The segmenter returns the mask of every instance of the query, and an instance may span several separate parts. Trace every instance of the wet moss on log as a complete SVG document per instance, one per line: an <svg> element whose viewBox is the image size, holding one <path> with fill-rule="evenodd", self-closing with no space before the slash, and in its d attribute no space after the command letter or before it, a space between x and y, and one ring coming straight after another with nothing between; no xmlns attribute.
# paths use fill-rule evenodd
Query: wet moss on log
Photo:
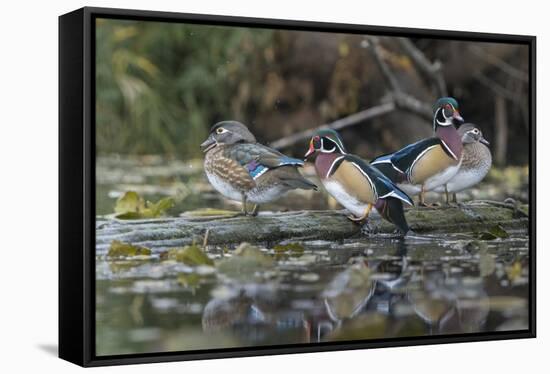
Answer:
<svg viewBox="0 0 550 374"><path fill-rule="evenodd" d="M347 219L344 211L295 211L291 212L268 213L255 217L189 216L140 220L113 220L98 218L96 225L96 248L98 253L105 253L113 239L153 249L157 251L193 243L202 243L206 235L208 243L217 245L236 244L244 241L256 243L276 243L285 239L302 240L337 240L361 236L361 227ZM435 232L456 232L479 231L499 225L505 228L528 228L527 206L514 207L501 204L471 203L457 207L415 208L406 210L406 216L412 229L418 233ZM378 215L372 214L369 221L374 233L393 233L395 229L393 225L381 219Z"/></svg>

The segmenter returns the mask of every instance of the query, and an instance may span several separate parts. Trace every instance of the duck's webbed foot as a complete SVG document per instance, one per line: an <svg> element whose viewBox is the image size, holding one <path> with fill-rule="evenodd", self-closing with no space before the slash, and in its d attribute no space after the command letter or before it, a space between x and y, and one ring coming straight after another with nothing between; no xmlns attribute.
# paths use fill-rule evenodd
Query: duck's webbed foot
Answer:
<svg viewBox="0 0 550 374"><path fill-rule="evenodd" d="M419 199L418 206L421 207L426 207L431 208L435 207L435 205L430 203L427 203L425 200L425 194L426 192L423 185L422 184L421 190L419 195Z"/></svg>
<svg viewBox="0 0 550 374"><path fill-rule="evenodd" d="M446 184L445 187L445 202L446 206L453 207L454 207L458 206L456 198L456 194L455 192L451 193L448 190L448 186ZM450 196L452 193L452 198L451 200Z"/></svg>
<svg viewBox="0 0 550 374"><path fill-rule="evenodd" d="M362 217L357 217L352 214L351 214L347 216L348 219L354 222L359 222L359 223L363 221L365 219Z"/></svg>
<svg viewBox="0 0 550 374"><path fill-rule="evenodd" d="M242 201L242 207L240 212L235 214L235 217L242 216L248 216L255 217L258 215L259 209L259 204L255 204L251 212L250 213L247 209L247 201L246 194L245 196L243 193L241 203Z"/></svg>
<svg viewBox="0 0 550 374"><path fill-rule="evenodd" d="M362 222L367 221L371 210L372 210L373 205L369 203L363 215L359 217L353 216L355 215L348 215L347 218L354 222Z"/></svg>
<svg viewBox="0 0 550 374"><path fill-rule="evenodd" d="M248 216L249 214L247 210L247 199L245 195L243 193L241 201L242 204L241 211L235 215L236 217L241 216Z"/></svg>
<svg viewBox="0 0 550 374"><path fill-rule="evenodd" d="M441 203L437 202L433 203L427 203L425 202L421 204L419 202L419 205L420 207L429 208L433 209L442 207Z"/></svg>
<svg viewBox="0 0 550 374"><path fill-rule="evenodd" d="M420 198L417 206L427 208L434 208L441 207L441 203L437 202L433 203L426 202L424 199L424 197Z"/></svg>
<svg viewBox="0 0 550 374"><path fill-rule="evenodd" d="M453 192L452 195L452 203L457 205L459 204L457 200L457 196L456 192Z"/></svg>

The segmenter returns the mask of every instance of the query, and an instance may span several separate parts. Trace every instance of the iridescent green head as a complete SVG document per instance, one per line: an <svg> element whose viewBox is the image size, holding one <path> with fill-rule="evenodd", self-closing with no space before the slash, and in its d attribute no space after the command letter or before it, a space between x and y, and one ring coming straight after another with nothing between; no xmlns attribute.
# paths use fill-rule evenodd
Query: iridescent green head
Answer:
<svg viewBox="0 0 550 374"><path fill-rule="evenodd" d="M463 123L464 121L459 112L458 108L459 106L457 100L451 97L442 97L436 101L433 107L433 114L434 112L433 122L434 132L438 126L446 126L459 125Z"/></svg>
<svg viewBox="0 0 550 374"><path fill-rule="evenodd" d="M346 154L347 152L344 145L341 137L335 130L329 129L319 129L311 139L309 144L309 148L305 156L305 159L316 152L329 153L337 153Z"/></svg>
<svg viewBox="0 0 550 374"><path fill-rule="evenodd" d="M435 114L438 108L445 107L447 104L454 108L458 110L459 106L457 101L455 98L451 97L441 97L443 98L439 98L433 106L433 113Z"/></svg>

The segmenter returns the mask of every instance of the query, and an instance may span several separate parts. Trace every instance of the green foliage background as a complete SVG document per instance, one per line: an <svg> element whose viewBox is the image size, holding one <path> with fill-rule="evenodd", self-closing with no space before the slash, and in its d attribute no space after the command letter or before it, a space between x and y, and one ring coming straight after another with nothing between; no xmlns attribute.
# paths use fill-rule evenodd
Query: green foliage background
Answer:
<svg viewBox="0 0 550 374"><path fill-rule="evenodd" d="M143 155L158 154L183 159L201 157L199 146L215 122L232 119L245 123L261 142L266 144L299 131L315 127L377 105L387 99L389 86L365 41L365 35L204 25L128 20L98 19L96 30L96 148L99 155ZM512 164L523 165L528 162L529 90L528 78L529 52L525 45L422 39L410 39L428 60L441 62L443 76L450 95L458 99L464 119L481 127L484 135L494 146L495 162L500 165ZM397 149L431 135L431 122L410 112L398 110L359 126L350 127L341 133L349 150L368 159ZM404 90L424 103L433 103L437 98L435 87L419 70L395 37L382 37L383 57ZM304 144L296 144L284 152L295 156L304 154ZM506 99L504 110L497 113L497 97Z"/></svg>
<svg viewBox="0 0 550 374"><path fill-rule="evenodd" d="M231 99L241 87L243 78L249 83L262 77L255 77L253 66L266 63L263 51L269 46L273 31L247 28L234 28L228 33L227 28L197 25L98 19L96 29L96 141L98 154L107 153L142 154L162 153L184 158L199 154L198 146L206 136L210 125L223 118L233 118L242 116L243 106Z"/></svg>

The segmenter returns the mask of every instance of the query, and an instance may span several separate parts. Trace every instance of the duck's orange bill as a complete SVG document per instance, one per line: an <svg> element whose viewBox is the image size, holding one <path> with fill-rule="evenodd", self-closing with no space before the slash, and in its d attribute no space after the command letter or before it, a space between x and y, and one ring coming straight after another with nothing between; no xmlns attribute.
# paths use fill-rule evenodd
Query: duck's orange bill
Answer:
<svg viewBox="0 0 550 374"><path fill-rule="evenodd" d="M460 114L458 110L454 110L453 114L453 118L456 120L461 123L464 123L464 119L463 118Z"/></svg>
<svg viewBox="0 0 550 374"><path fill-rule="evenodd" d="M315 152L315 149L313 143L313 139L310 140L309 148L304 157L306 159Z"/></svg>

